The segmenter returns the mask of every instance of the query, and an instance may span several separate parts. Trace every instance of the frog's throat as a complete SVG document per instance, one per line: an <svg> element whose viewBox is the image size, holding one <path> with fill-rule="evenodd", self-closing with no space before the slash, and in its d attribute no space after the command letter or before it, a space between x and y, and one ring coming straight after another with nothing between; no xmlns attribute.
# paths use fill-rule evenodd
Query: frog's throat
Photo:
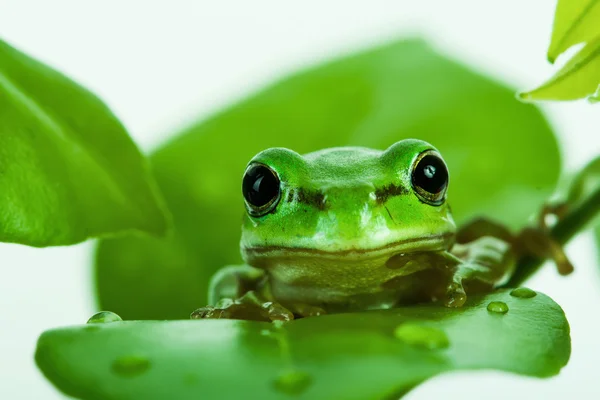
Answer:
<svg viewBox="0 0 600 400"><path fill-rule="evenodd" d="M296 257L303 257L312 258L314 257L337 260L342 259L371 259L405 253L426 252L432 252L448 250L452 246L454 233L445 233L441 234L405 239L380 246L371 248L352 248L330 251L317 248L294 247L278 246L259 246L243 247L242 251L245 261L254 260L263 258Z"/></svg>

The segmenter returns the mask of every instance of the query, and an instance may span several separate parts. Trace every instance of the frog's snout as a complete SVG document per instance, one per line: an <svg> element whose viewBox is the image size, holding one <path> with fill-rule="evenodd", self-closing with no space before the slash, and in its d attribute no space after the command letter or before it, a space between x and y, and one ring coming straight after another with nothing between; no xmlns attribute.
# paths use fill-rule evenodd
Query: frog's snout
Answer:
<svg viewBox="0 0 600 400"><path fill-rule="evenodd" d="M363 186L341 187L333 187L323 191L324 212L321 215L323 225L329 228L329 234L331 238L338 238L344 241L356 239L363 239L368 235L378 234L384 231L388 231L386 216L387 212L382 204L378 203L375 191L372 185L361 185Z"/></svg>

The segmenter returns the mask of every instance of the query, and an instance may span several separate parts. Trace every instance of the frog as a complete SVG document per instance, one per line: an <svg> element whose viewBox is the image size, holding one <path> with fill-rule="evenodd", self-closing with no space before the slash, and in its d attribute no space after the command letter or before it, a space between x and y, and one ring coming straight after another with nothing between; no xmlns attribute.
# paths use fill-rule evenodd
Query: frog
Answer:
<svg viewBox="0 0 600 400"><path fill-rule="evenodd" d="M448 201L449 170L441 154L433 145L419 139L403 139L382 150L359 147L333 147L302 155L290 149L279 147L265 149L251 159L244 170L241 187L244 207L240 248L244 264L224 267L212 277L209 287L209 305L193 311L192 319L241 319L263 321L285 321L328 314L390 308L423 302L440 302L446 307L463 307L470 293L485 293L505 284L515 271L517 260L525 254L554 258L563 274L571 273L572 267L561 248L548 234L545 226L524 229L516 235L498 222L484 218L476 219L458 229ZM554 212L546 209L544 215Z"/></svg>

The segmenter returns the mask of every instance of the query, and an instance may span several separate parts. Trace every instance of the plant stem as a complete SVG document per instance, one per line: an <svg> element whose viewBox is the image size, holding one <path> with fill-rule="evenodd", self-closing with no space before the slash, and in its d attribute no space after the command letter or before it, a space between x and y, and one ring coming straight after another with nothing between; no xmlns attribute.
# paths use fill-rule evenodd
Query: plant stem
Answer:
<svg viewBox="0 0 600 400"><path fill-rule="evenodd" d="M595 216L600 213L600 186L583 202L573 209L550 230L550 236L560 244L564 245L579 232L584 229L586 224L595 218ZM542 258L531 257L523 257L518 263L515 273L505 286L510 287L515 287L520 285L539 269L547 259Z"/></svg>

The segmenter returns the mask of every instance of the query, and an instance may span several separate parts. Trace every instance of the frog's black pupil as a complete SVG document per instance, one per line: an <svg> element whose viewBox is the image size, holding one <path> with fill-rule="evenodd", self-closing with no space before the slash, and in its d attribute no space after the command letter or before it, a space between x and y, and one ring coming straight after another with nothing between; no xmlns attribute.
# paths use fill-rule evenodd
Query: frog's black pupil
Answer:
<svg viewBox="0 0 600 400"><path fill-rule="evenodd" d="M254 207L261 207L267 205L279 195L279 180L273 171L262 165L254 165L247 170L243 179L242 186L243 194L247 202Z"/></svg>
<svg viewBox="0 0 600 400"><path fill-rule="evenodd" d="M421 188L430 193L435 194L444 190L448 181L448 171L443 161L439 157L432 155L425 155L418 163L413 173L413 184Z"/></svg>

